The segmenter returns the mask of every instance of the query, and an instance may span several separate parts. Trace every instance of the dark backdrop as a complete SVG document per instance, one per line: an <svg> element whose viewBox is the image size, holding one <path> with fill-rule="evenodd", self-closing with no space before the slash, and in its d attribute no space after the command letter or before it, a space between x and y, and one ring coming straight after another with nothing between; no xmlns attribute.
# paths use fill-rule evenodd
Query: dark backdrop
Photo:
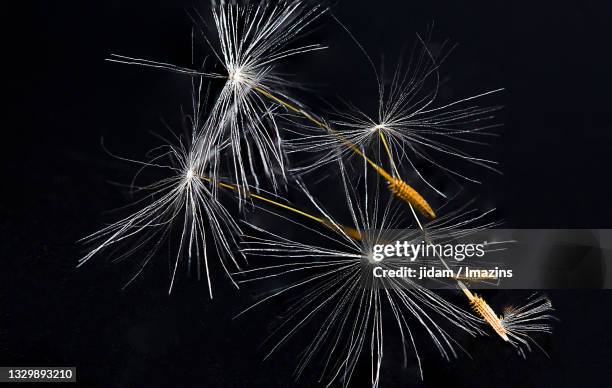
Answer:
<svg viewBox="0 0 612 388"><path fill-rule="evenodd" d="M293 386L291 376L300 346L294 344L264 363L259 345L276 317L265 309L233 322L231 316L249 303L252 294L238 294L222 281L216 281L216 299L209 301L205 283L188 278L180 282L171 296L167 295L168 274L163 263L154 267L126 291L119 291L125 278L122 269L102 262L76 270L75 263L85 249L75 241L116 216L102 213L129 202L128 194L108 181L128 182L135 168L110 157L101 149L100 138L116 153L139 158L159 142L147 133L164 131L160 119L174 120L189 98L187 80L176 75L103 62L110 52L188 64L191 24L185 12L195 6L206 14L208 6L188 1L30 2L30 10L7 13L16 22L8 37L10 54L4 59L18 68L3 75L17 87L8 94L9 120L3 127L4 174L0 188L1 267L3 291L0 297L0 365L30 366L77 366L80 387L193 386ZM484 185L472 189L484 203L496 206L508 226L529 228L612 227L610 160L612 133L610 126L610 10L603 1L457 2L341 1L332 9L377 60L383 52L391 56L414 41L414 35L435 20L434 38L449 37L460 45L442 69L458 97L502 86L508 89L493 100L503 104L501 138L493 143L492 154L500 161L504 176L489 174ZM429 344L422 345L425 379L421 384L412 368L401 368L401 353L386 352L383 386L519 386L607 387L612 354L609 329L611 293L604 291L550 291L559 319L553 336L541 340L550 357L536 351L525 361L493 338L467 342L474 361L463 354L457 362L443 362ZM309 73L307 81L320 82L325 99L340 94L358 101L371 92L371 74L354 46L330 21L313 35L332 46L327 52L304 57L291 68L297 74ZM369 379L366 363L360 367L354 386ZM525 295L508 292L498 299L520 300ZM314 374L309 373L298 384L310 387ZM384 341L400 340L390 333Z"/></svg>

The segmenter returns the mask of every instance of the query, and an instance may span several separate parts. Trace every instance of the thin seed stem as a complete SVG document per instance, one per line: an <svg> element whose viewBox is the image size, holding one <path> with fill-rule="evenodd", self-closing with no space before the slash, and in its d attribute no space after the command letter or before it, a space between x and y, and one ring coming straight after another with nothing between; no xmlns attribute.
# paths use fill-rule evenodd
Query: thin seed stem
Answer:
<svg viewBox="0 0 612 388"><path fill-rule="evenodd" d="M258 86L252 86L252 88L261 94L288 109L303 116L310 121L319 127L337 135L339 139L355 153L361 157L381 176L391 184L393 181L393 177L385 170L365 155L353 144L349 141L345 139L340 135L330 126L324 122L314 117L307 112L286 101Z"/></svg>
<svg viewBox="0 0 612 388"><path fill-rule="evenodd" d="M400 175L392 155L390 147L386 139L386 137L382 129L378 129L378 134L381 139L387 154L391 165L397 177L400 178Z"/></svg>
<svg viewBox="0 0 612 388"><path fill-rule="evenodd" d="M360 232L356 229L346 226L338 224L335 224L326 219L314 215L283 203L274 200L247 190L243 192L249 197L254 198L300 215L315 221L333 230L337 230L338 227L344 231L347 235L355 240L360 241L362 237ZM216 184L220 187L234 191L239 191L240 187L238 185L217 181ZM213 182L212 178L197 175L198 178L208 182Z"/></svg>

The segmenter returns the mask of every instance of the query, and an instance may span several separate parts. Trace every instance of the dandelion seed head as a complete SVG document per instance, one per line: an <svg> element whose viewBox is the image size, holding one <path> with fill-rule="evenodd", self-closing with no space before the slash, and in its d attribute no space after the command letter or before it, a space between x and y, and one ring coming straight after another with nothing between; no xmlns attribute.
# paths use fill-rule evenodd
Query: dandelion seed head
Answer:
<svg viewBox="0 0 612 388"><path fill-rule="evenodd" d="M386 128L386 124L384 123L380 123L371 128L371 131L374 132L381 130L387 129Z"/></svg>
<svg viewBox="0 0 612 388"><path fill-rule="evenodd" d="M228 78L232 84L237 85L244 83L246 79L245 75L244 75L241 67L238 67L233 70L230 70Z"/></svg>
<svg viewBox="0 0 612 388"><path fill-rule="evenodd" d="M364 252L363 258L365 263L368 264L372 265L379 264L382 259L376 258L372 250L368 251L370 252Z"/></svg>
<svg viewBox="0 0 612 388"><path fill-rule="evenodd" d="M185 174L186 178L187 181L191 181L194 177L194 172L192 168L189 168Z"/></svg>
<svg viewBox="0 0 612 388"><path fill-rule="evenodd" d="M500 125L494 121L494 112L502 108L498 106L484 106L478 101L503 89L497 89L445 102L440 93L441 83L440 66L452 49L445 40L436 55L429 50L430 32L424 39L419 36L406 66L398 65L388 85L380 75L376 74L379 92L375 110L365 110L349 102L344 107L336 109L335 116L330 121L332 130L324 133L313 127L314 135L287 141L289 152L307 152L316 154L314 158L303 165L292 169L297 172L308 172L334 161L339 152L347 158L355 153L347 144L366 149L373 144L380 144L380 137L385 134L389 154L402 159L402 164L414 170L422 182L444 197L444 193L418 171L417 164L427 165L471 182L480 183L479 179L470 172L463 172L462 168L471 164L495 171L497 162L472 154L473 150L465 151L463 145L471 145L477 151L476 146L487 144L487 139L496 134L490 131Z"/></svg>
<svg viewBox="0 0 612 388"><path fill-rule="evenodd" d="M186 265L190 274L194 272L197 278L206 277L210 297L212 298L212 258L216 258L213 266L220 267L229 275L229 268L240 268L240 258L233 251L242 232L230 213L215 195L214 179L210 177L210 159L214 158L215 148L211 148L202 134L211 125L208 119L205 123L200 123L202 102L199 88L194 93L194 111L190 118L192 134L186 138L175 136L175 142L168 142L155 150L160 152L150 154L152 160L140 161L120 158L156 171L165 176L139 188L133 184L131 188L148 194L131 205L131 214L82 239L94 246L80 261L80 266L102 252L115 248L112 252L116 260L128 259L138 251L142 253L138 269L126 286L138 277L167 240L174 236L178 237L178 246L174 254L169 292L173 286L179 265Z"/></svg>

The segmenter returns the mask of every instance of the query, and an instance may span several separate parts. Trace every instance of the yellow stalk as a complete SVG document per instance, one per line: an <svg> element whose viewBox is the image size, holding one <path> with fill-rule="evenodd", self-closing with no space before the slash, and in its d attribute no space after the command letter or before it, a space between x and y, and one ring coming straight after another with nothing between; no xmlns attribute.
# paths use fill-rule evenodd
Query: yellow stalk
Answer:
<svg viewBox="0 0 612 388"><path fill-rule="evenodd" d="M301 115L319 127L328 131L328 132L337 134L338 138L356 154L363 158L377 173L387 181L390 190L398 197L407 202L412 204L423 214L432 219L436 217L435 213L424 198L414 189L400 178L396 171L396 177L394 177L360 151L355 145L338 134L334 129L324 122L314 117L307 112L260 87L252 85L253 89L264 96L272 100L291 111ZM392 157L384 136L382 137L390 157ZM392 158L391 162L395 169Z"/></svg>
<svg viewBox="0 0 612 388"><path fill-rule="evenodd" d="M338 224L335 224L328 220L311 214L291 206L260 195L247 190L245 192L246 196L253 198L292 212L315 221L333 230L337 230L338 227L347 235L351 238L358 241L362 239L361 233L357 229ZM216 184L220 187L234 191L238 191L240 186L217 181ZM198 175L197 177L208 182L214 181L210 178Z"/></svg>

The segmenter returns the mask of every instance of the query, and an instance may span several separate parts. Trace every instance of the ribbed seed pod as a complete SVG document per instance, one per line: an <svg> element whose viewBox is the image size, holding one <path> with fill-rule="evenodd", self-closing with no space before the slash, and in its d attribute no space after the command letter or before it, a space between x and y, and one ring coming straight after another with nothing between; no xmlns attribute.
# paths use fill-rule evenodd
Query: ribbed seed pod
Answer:
<svg viewBox="0 0 612 388"><path fill-rule="evenodd" d="M389 181L389 189L398 197L407 202L411 204L421 213L431 219L436 218L436 214L428 203L418 192L405 182L402 179L394 178Z"/></svg>
<svg viewBox="0 0 612 388"><path fill-rule="evenodd" d="M475 312L479 315L494 329L496 333L506 341L509 341L506 330L502 324L501 320L483 298L475 294L474 294L470 301L471 306Z"/></svg>

